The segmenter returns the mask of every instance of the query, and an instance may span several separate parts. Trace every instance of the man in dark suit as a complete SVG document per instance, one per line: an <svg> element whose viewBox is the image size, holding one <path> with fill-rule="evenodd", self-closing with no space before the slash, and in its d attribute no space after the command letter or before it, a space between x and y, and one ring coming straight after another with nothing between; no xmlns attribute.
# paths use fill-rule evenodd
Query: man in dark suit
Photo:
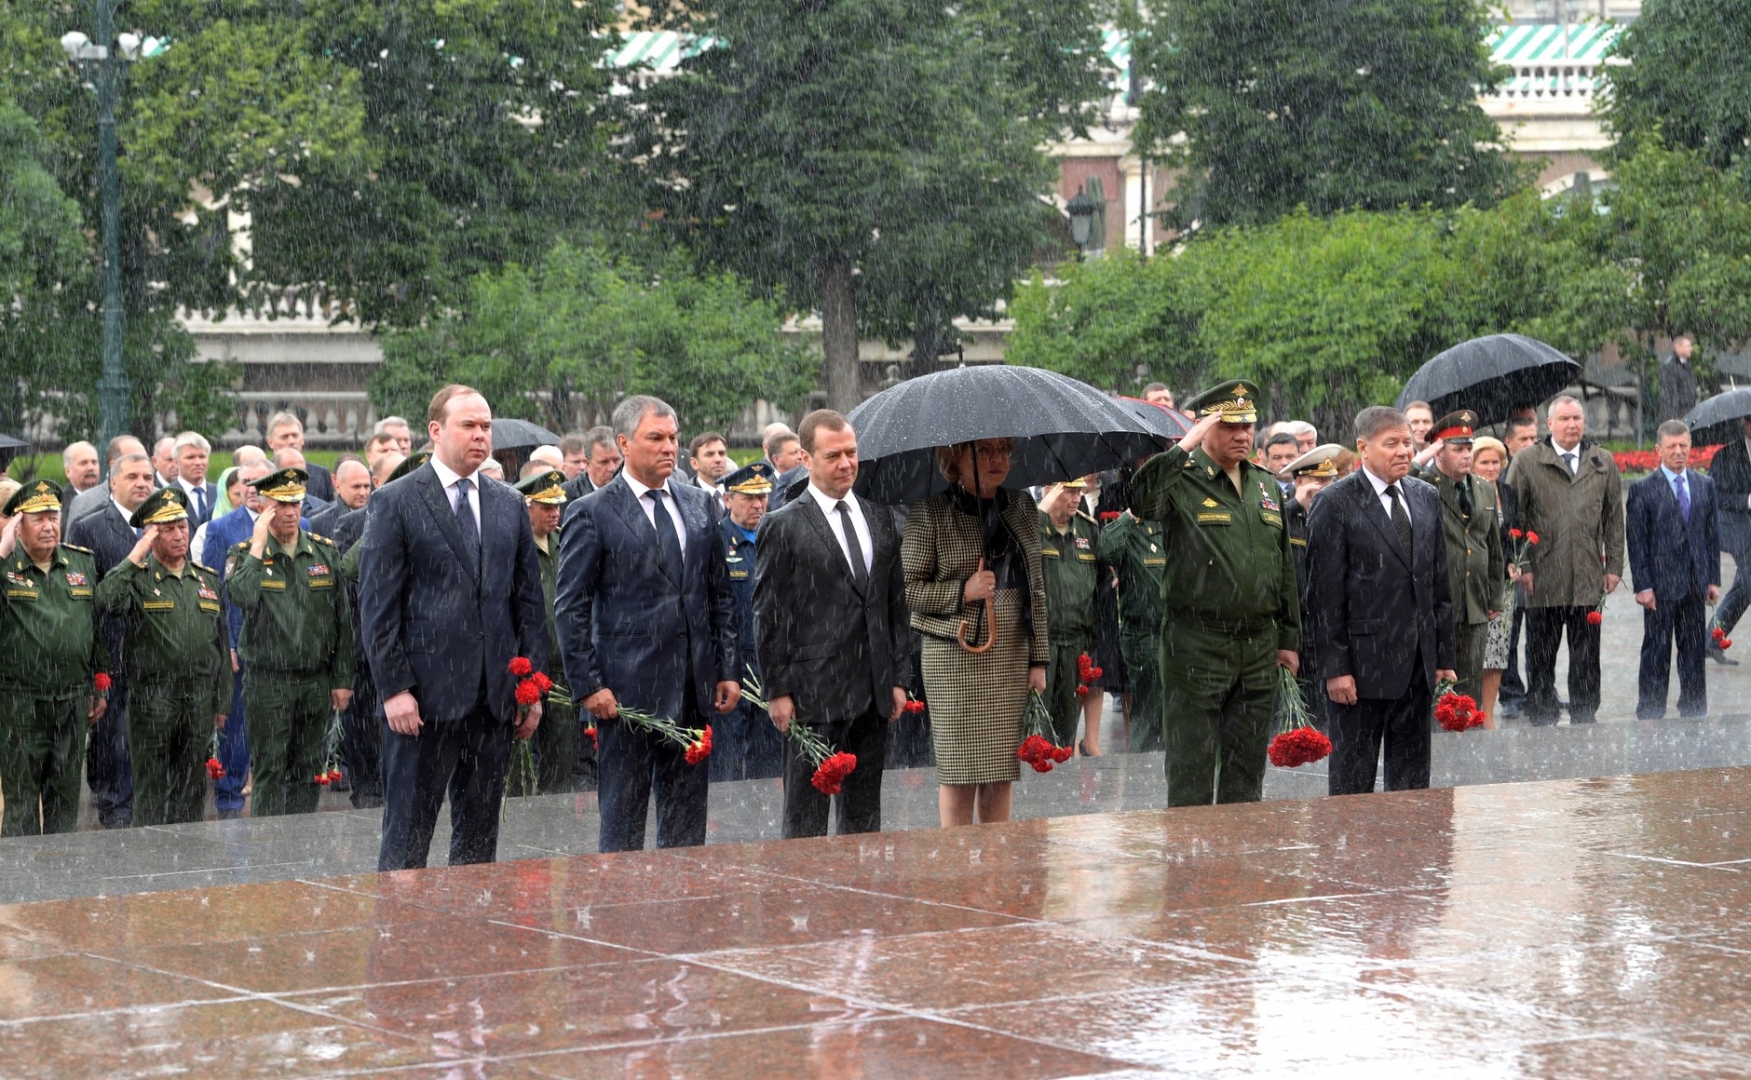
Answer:
<svg viewBox="0 0 1751 1080"><path fill-rule="evenodd" d="M123 653L124 618L105 616L102 627L110 659L112 687L108 706L90 735L86 761L87 775L99 821L106 828L125 828L132 822L133 782L127 736L127 683ZM142 452L123 454L111 466L106 501L80 518L69 530L68 543L92 550L100 574L106 574L125 561L139 539L139 532L128 522L133 513L155 491L155 472L150 459Z"/></svg>
<svg viewBox="0 0 1751 1080"><path fill-rule="evenodd" d="M1638 678L1637 719L1660 719L1665 715L1673 642L1676 637L1680 686L1678 708L1681 718L1702 717L1707 711L1704 649L1706 620L1705 603L1714 603L1720 595L1720 544L1714 483L1688 468L1691 440L1688 427L1680 420L1667 420L1658 428L1656 445L1662 468L1631 485L1627 494L1626 534L1636 602L1644 608L1644 632Z"/></svg>
<svg viewBox="0 0 1751 1080"><path fill-rule="evenodd" d="M1658 417L1662 422L1677 419L1682 420L1696 404L1698 393L1697 379L1690 361L1694 344L1688 335L1681 334L1673 339L1673 352L1661 365L1660 376Z"/></svg>
<svg viewBox="0 0 1751 1080"><path fill-rule="evenodd" d="M768 499L768 513L772 513L781 508L794 497L800 497L805 490L809 479L809 469L806 461L778 475L774 481L774 489Z"/></svg>
<svg viewBox="0 0 1751 1080"><path fill-rule="evenodd" d="M540 721L541 704L518 707L509 664L520 655L539 671L546 662L547 634L538 555L521 495L505 484L483 482L478 469L491 453L491 410L485 398L469 387L450 385L436 393L428 410L428 430L435 449L430 462L377 492L358 547L362 635L387 722L382 751L384 811L379 870L425 867L438 813L447 791L451 801L450 865L494 861L511 738L529 739Z"/></svg>
<svg viewBox="0 0 1751 1080"><path fill-rule="evenodd" d="M864 503L851 492L858 473L856 433L843 415L820 409L805 416L798 431L809 465L809 488L760 525L755 595L758 650L772 723L785 732L793 721L806 723L834 749L854 754L858 763L835 798L838 834L880 831L882 778L888 725L899 717L906 701L903 661L909 650L899 534L885 509ZM783 835L787 838L827 834L829 799L810 783L814 767L794 741L788 741L785 765Z"/></svg>
<svg viewBox="0 0 1751 1080"><path fill-rule="evenodd" d="M185 431L175 437L172 454L176 461L176 477L173 483L181 488L189 500L187 512L191 530L210 521L217 499L217 486L207 479L211 446L207 439L197 432ZM201 553L190 553L195 557Z"/></svg>
<svg viewBox="0 0 1751 1080"><path fill-rule="evenodd" d="M622 467L623 457L617 445L613 427L603 425L591 429L584 435L586 458L583 469L563 486L568 502L567 513L586 495L607 485Z"/></svg>
<svg viewBox="0 0 1751 1080"><path fill-rule="evenodd" d="M601 852L642 849L648 804L655 789L658 847L698 845L705 841L709 766L687 764L683 748L619 717L621 705L669 720L685 729L705 729L712 715L729 713L739 701L741 668L735 623L735 605L726 570L718 501L702 488L675 480L678 422L672 408L657 398L639 395L627 398L613 411L618 447L626 460L622 475L582 500L567 517L562 534L556 621L571 697L597 719Z"/></svg>
<svg viewBox="0 0 1751 1080"><path fill-rule="evenodd" d="M335 499L331 475L325 467L304 462L302 455L305 443L304 425L294 413L280 412L269 420L267 445L269 452L275 455L275 469L294 467L304 470L308 475L307 488L310 499L315 505L306 504L305 511L309 515ZM279 459L278 452L285 449L295 450L300 454L297 461Z"/></svg>
<svg viewBox="0 0 1751 1080"><path fill-rule="evenodd" d="M100 509L111 501L112 494L108 483L98 483L80 492L64 505L64 533L70 536L72 527L87 514ZM117 435L107 443L106 460L107 475L113 475L120 458L130 454L146 454L144 444L138 439L129 435Z"/></svg>
<svg viewBox="0 0 1751 1080"><path fill-rule="evenodd" d="M1329 715L1333 748L1328 774L1330 795L1372 792L1383 739L1387 791L1428 787L1430 771L1432 687L1455 676L1454 626L1440 496L1433 486L1408 476L1415 445L1404 413L1378 405L1360 411L1354 423L1361 468L1327 488L1310 509L1308 562L1320 671L1331 703Z"/></svg>
<svg viewBox="0 0 1751 1080"><path fill-rule="evenodd" d="M1718 505L1717 517L1721 548L1733 556L1736 569L1734 584L1725 594L1716 610L1715 623L1729 636L1751 603L1751 528L1751 419L1741 420L1741 437L1730 440L1717 451L1709 466L1708 475L1713 484ZM1708 659L1730 666L1738 664L1711 639L1706 646Z"/></svg>
<svg viewBox="0 0 1751 1080"><path fill-rule="evenodd" d="M309 530L338 542L339 523L341 518L351 512L362 510L374 487L371 472L362 460L349 455L338 460L331 474L336 498L309 518Z"/></svg>

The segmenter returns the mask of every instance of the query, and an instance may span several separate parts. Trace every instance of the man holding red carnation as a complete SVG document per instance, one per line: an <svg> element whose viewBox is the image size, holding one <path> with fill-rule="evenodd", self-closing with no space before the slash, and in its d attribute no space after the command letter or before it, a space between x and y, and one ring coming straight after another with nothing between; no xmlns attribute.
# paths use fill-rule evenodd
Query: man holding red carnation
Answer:
<svg viewBox="0 0 1751 1080"><path fill-rule="evenodd" d="M1691 440L1688 427L1681 420L1667 420L1657 430L1656 448L1662 462L1660 469L1629 486L1626 513L1628 550L1636 602L1644 608L1644 632L1638 677L1637 719L1660 719L1665 715L1673 645L1676 639L1680 684L1679 717L1701 717L1707 713L1706 678L1706 603L1715 603L1720 597L1721 567L1717 504L1713 481L1688 468Z"/></svg>
<svg viewBox="0 0 1751 1080"><path fill-rule="evenodd" d="M88 726L105 710L109 657L94 596L98 573L92 552L60 543L61 489L51 481L37 480L23 486L8 499L0 516L7 522L0 532L0 656L6 657L0 688L0 788L5 794L4 818L0 820L0 837L72 831L76 826Z"/></svg>

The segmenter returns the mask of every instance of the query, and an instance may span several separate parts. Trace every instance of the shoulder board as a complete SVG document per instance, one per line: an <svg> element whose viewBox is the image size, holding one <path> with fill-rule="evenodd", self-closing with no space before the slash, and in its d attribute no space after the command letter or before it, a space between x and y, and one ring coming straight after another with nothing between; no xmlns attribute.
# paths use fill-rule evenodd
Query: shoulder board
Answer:
<svg viewBox="0 0 1751 1080"><path fill-rule="evenodd" d="M69 543L62 543L61 546L70 550L90 555L95 553L92 550L86 547Z"/></svg>
<svg viewBox="0 0 1751 1080"><path fill-rule="evenodd" d="M191 564L198 569L209 574L217 574L216 570L201 563L190 560Z"/></svg>
<svg viewBox="0 0 1751 1080"><path fill-rule="evenodd" d="M1099 527L1099 522L1092 516L1085 511L1078 510L1075 516L1090 524Z"/></svg>
<svg viewBox="0 0 1751 1080"><path fill-rule="evenodd" d="M332 547L336 545L335 541L322 535L311 532L305 533L312 541Z"/></svg>
<svg viewBox="0 0 1751 1080"><path fill-rule="evenodd" d="M233 550L246 549L251 545L252 541L248 539L239 542L233 545Z"/></svg>

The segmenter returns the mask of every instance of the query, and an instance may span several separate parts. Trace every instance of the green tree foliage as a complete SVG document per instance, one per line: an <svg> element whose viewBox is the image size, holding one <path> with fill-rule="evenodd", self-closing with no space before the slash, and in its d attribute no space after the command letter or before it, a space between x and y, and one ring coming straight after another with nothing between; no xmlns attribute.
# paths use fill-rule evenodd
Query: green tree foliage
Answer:
<svg viewBox="0 0 1751 1080"><path fill-rule="evenodd" d="M384 339L385 361L372 381L372 395L386 411L422 416L435 387L453 380L480 388L500 415L535 419L563 432L603 421L623 394L650 393L669 401L688 430L728 427L757 398L796 406L812 387L820 359L779 339L780 305L749 298L746 284L729 274L695 275L678 256L655 274L599 248L577 248L561 241L536 267L510 266L474 277L463 312L434 319L424 327L391 333Z"/></svg>
<svg viewBox="0 0 1751 1080"><path fill-rule="evenodd" d="M1697 151L1702 161L1723 170L1743 161L1751 138L1751 70L1744 61L1751 49L1751 9L1742 4L1709 3L1704 0L1644 0L1639 18L1627 27L1618 40L1614 56L1628 63L1609 65L1603 70L1609 87L1602 116L1615 139L1614 152L1619 159L1633 156L1649 136L1657 132L1666 146Z"/></svg>
<svg viewBox="0 0 1751 1080"><path fill-rule="evenodd" d="M659 183L669 222L707 264L732 269L764 291L822 311L828 403L844 409L856 404L858 330L892 339L915 338L927 361L953 339L952 318L990 314L1045 241L1052 168L1039 149L1047 126L1071 124L1104 65L1088 4L1056 0L1046 13L1067 18L1051 33L1027 12L990 2L959 10L926 0L724 0L711 9L668 11L667 24L712 37L714 45L685 63L682 75L653 85L638 98L648 122L631 147ZM1005 75L1033 74L1012 84Z"/></svg>
<svg viewBox="0 0 1751 1080"><path fill-rule="evenodd" d="M1387 210L1403 206L1487 205L1517 187L1517 166L1504 154L1497 128L1476 103L1479 89L1496 86L1503 70L1492 66L1484 40L1489 14L1472 0L1178 0L1154 7L1136 43L1134 60L1152 83L1142 99L1136 139L1164 163L1185 170L1174 188L1170 225L1268 224L1304 205L1317 217L1348 208Z"/></svg>

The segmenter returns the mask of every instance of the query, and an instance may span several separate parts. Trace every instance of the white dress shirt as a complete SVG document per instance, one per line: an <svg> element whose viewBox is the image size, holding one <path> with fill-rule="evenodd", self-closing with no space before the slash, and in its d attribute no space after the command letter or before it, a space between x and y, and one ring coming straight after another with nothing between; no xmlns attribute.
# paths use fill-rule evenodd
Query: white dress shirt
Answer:
<svg viewBox="0 0 1751 1080"><path fill-rule="evenodd" d="M1579 461L1579 442L1571 447L1565 448L1555 442L1553 437L1551 445L1553 449L1566 468L1568 468L1572 475L1578 473ZM1573 455L1572 464L1564 455Z"/></svg>
<svg viewBox="0 0 1751 1080"><path fill-rule="evenodd" d="M1362 471L1373 486L1382 507L1390 521L1393 513L1392 498L1386 494L1386 488L1390 485L1363 466ZM1408 497L1401 480L1398 486L1399 499L1408 520L1410 516L1408 506Z"/></svg>
<svg viewBox="0 0 1751 1080"><path fill-rule="evenodd" d="M824 492L811 481L807 490L818 504L835 536L847 561L848 566L853 566L849 547L846 542L843 521L845 515L841 515L836 508L838 502L843 501L853 524L861 549L863 564L863 577L867 577L872 568L873 550L873 541L867 520L855 495L847 492L842 501Z"/></svg>
<svg viewBox="0 0 1751 1080"><path fill-rule="evenodd" d="M204 483L200 485L194 485L179 476L176 482L182 489L188 499L189 508L194 509L198 506L203 512L210 513L213 508L208 502ZM197 505L197 490L201 503Z"/></svg>
<svg viewBox="0 0 1751 1080"><path fill-rule="evenodd" d="M428 461L440 479L448 503L454 512L457 504L457 494L456 485L464 477L451 469L435 455ZM469 506L475 518L477 535L481 535L480 489L481 479L478 469L465 478L472 480L471 488L468 493Z"/></svg>
<svg viewBox="0 0 1751 1080"><path fill-rule="evenodd" d="M666 478L661 486L667 497L663 500L675 531L684 561L687 539L685 527L681 519L679 507L669 480ZM655 526L654 502L645 495L654 489L638 480L628 470L623 470L622 475L635 496L637 503L654 530Z"/></svg>

